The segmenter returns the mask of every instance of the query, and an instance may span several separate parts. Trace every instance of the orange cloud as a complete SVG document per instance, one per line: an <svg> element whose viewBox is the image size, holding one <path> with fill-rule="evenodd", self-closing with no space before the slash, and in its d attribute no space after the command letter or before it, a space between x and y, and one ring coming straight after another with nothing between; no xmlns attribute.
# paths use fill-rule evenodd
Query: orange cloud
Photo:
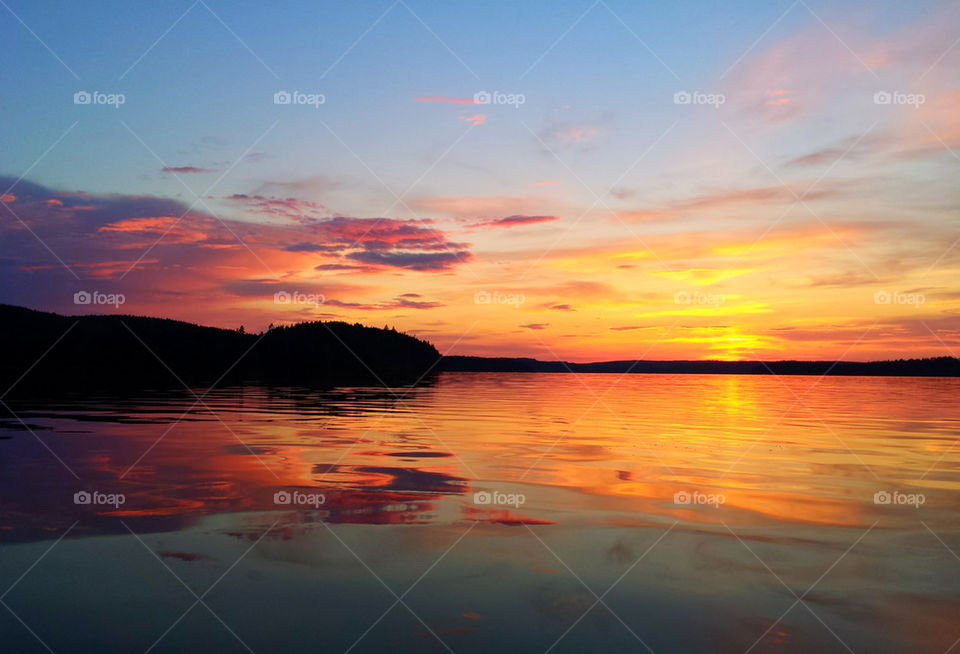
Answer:
<svg viewBox="0 0 960 654"><path fill-rule="evenodd" d="M97 232L141 236L143 240L132 241L125 240L114 245L119 249L133 249L147 247L162 236L164 241L169 244L177 244L200 243L208 240L208 233L192 226L195 222L195 217L188 221L186 216L182 219L171 216L133 218L105 224L97 228Z"/></svg>
<svg viewBox="0 0 960 654"><path fill-rule="evenodd" d="M482 221L469 226L474 227L510 227L534 224L552 221L559 220L559 216L535 216L514 215L510 216Z"/></svg>
<svg viewBox="0 0 960 654"><path fill-rule="evenodd" d="M561 130L556 132L556 136L561 140L567 142L581 142L593 136L597 133L597 129L590 127L583 127L579 128L570 128Z"/></svg>
<svg viewBox="0 0 960 654"><path fill-rule="evenodd" d="M171 216L133 218L106 224L98 228L98 231L105 232L150 232L152 233L165 231L178 222L178 218Z"/></svg>
<svg viewBox="0 0 960 654"><path fill-rule="evenodd" d="M477 114L469 117L460 116L459 119L471 123L475 126L483 124L486 122L486 118L485 114Z"/></svg>

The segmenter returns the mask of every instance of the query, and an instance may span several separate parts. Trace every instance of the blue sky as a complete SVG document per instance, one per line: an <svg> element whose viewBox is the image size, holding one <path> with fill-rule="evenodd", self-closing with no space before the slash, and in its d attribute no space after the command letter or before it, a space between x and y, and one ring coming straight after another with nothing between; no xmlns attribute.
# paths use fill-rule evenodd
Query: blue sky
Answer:
<svg viewBox="0 0 960 654"><path fill-rule="evenodd" d="M730 3L608 4L625 25L603 7L584 3L409 3L435 36L402 5L388 3L207 3L230 29L202 6L187 2L162 4L13 2L9 6L78 75L79 82L21 24L4 22L5 60L16 63L2 71L3 88L17 90L4 98L3 137L15 147L8 151L4 173L20 173L75 120L81 123L58 149L97 157L98 167L77 166L75 157L51 159L36 170L37 178L55 185L111 192L174 191L176 182L142 179L141 166L149 156L117 121L120 117L165 160L175 163L191 156L228 161L239 155L277 119L282 122L262 143L262 150L276 152L271 172L331 174L345 170L368 177L354 162L342 159L343 149L317 119L327 122L385 181L402 186L415 180L413 156L428 163L454 139L463 125L443 119L450 107L428 107L410 101L420 95L472 96L479 89L523 93L528 103L513 112L536 131L558 123L596 122L629 134L583 162L601 178L626 168L639 143L647 143L674 120L675 107L661 101L679 89L707 89L792 3ZM511 119L498 137L469 143L469 163L502 171L507 148L516 167L537 163L537 147L509 147L527 131ZM325 94L327 104L318 112L283 113L270 102L276 89L301 89ZM125 93L128 102L117 112L80 112L69 100L77 89ZM801 9L789 12L767 35L769 39L815 19ZM884 11L877 31L888 30L908 15ZM641 38L664 63L660 63L634 35Z"/></svg>

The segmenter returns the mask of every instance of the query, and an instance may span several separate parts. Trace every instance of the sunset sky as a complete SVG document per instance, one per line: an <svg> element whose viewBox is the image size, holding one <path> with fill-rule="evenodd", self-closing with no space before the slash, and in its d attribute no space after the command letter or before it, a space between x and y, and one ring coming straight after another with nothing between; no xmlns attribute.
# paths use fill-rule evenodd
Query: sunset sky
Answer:
<svg viewBox="0 0 960 654"><path fill-rule="evenodd" d="M578 361L621 359L869 359L960 354L960 3L892 2L440 2L405 0L355 3L182 1L158 3L2 1L0 14L0 302L65 313L136 313L255 331L277 324L328 318L392 326L430 340L444 353L521 356ZM123 294L124 304L75 304L76 293ZM302 103L274 103L284 91Z"/></svg>

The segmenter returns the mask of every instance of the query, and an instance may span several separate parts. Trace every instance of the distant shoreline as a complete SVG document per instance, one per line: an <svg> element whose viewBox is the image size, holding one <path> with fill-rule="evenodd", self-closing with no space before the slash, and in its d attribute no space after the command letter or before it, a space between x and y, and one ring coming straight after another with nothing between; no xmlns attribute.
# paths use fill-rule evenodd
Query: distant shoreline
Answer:
<svg viewBox="0 0 960 654"><path fill-rule="evenodd" d="M66 316L8 305L0 305L0 389L25 393L59 392L80 389L162 388L192 385L214 386L247 383L325 387L348 385L402 385L424 381L439 372L543 373L806 375L920 377L960 377L960 359L949 357L867 362L808 361L670 361L630 360L584 363L502 357L442 356L431 343L397 331L341 322L310 322L272 328L258 334L201 326L176 320L128 315L98 315Z"/></svg>
<svg viewBox="0 0 960 654"><path fill-rule="evenodd" d="M629 360L587 363L573 363L562 361L543 361L527 358L448 356L442 359L436 368L443 372L562 373L665 374L700 374L858 376L923 377L960 377L960 359L949 357L863 362L823 361L719 361L712 360L692 361L671 361Z"/></svg>

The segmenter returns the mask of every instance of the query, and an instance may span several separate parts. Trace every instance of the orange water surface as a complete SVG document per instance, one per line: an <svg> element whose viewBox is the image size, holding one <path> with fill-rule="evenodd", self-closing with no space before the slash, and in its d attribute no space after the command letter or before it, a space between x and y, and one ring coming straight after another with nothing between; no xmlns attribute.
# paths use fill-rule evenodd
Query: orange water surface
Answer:
<svg viewBox="0 0 960 654"><path fill-rule="evenodd" d="M349 388L326 391L250 386L221 389L10 402L14 414L0 420L0 598L0 635L15 651L148 651L677 652L946 652L960 637L960 381L952 379L777 376L445 373L415 388ZM122 504L76 504L75 492L122 496ZM199 595L204 601L178 620Z"/></svg>

